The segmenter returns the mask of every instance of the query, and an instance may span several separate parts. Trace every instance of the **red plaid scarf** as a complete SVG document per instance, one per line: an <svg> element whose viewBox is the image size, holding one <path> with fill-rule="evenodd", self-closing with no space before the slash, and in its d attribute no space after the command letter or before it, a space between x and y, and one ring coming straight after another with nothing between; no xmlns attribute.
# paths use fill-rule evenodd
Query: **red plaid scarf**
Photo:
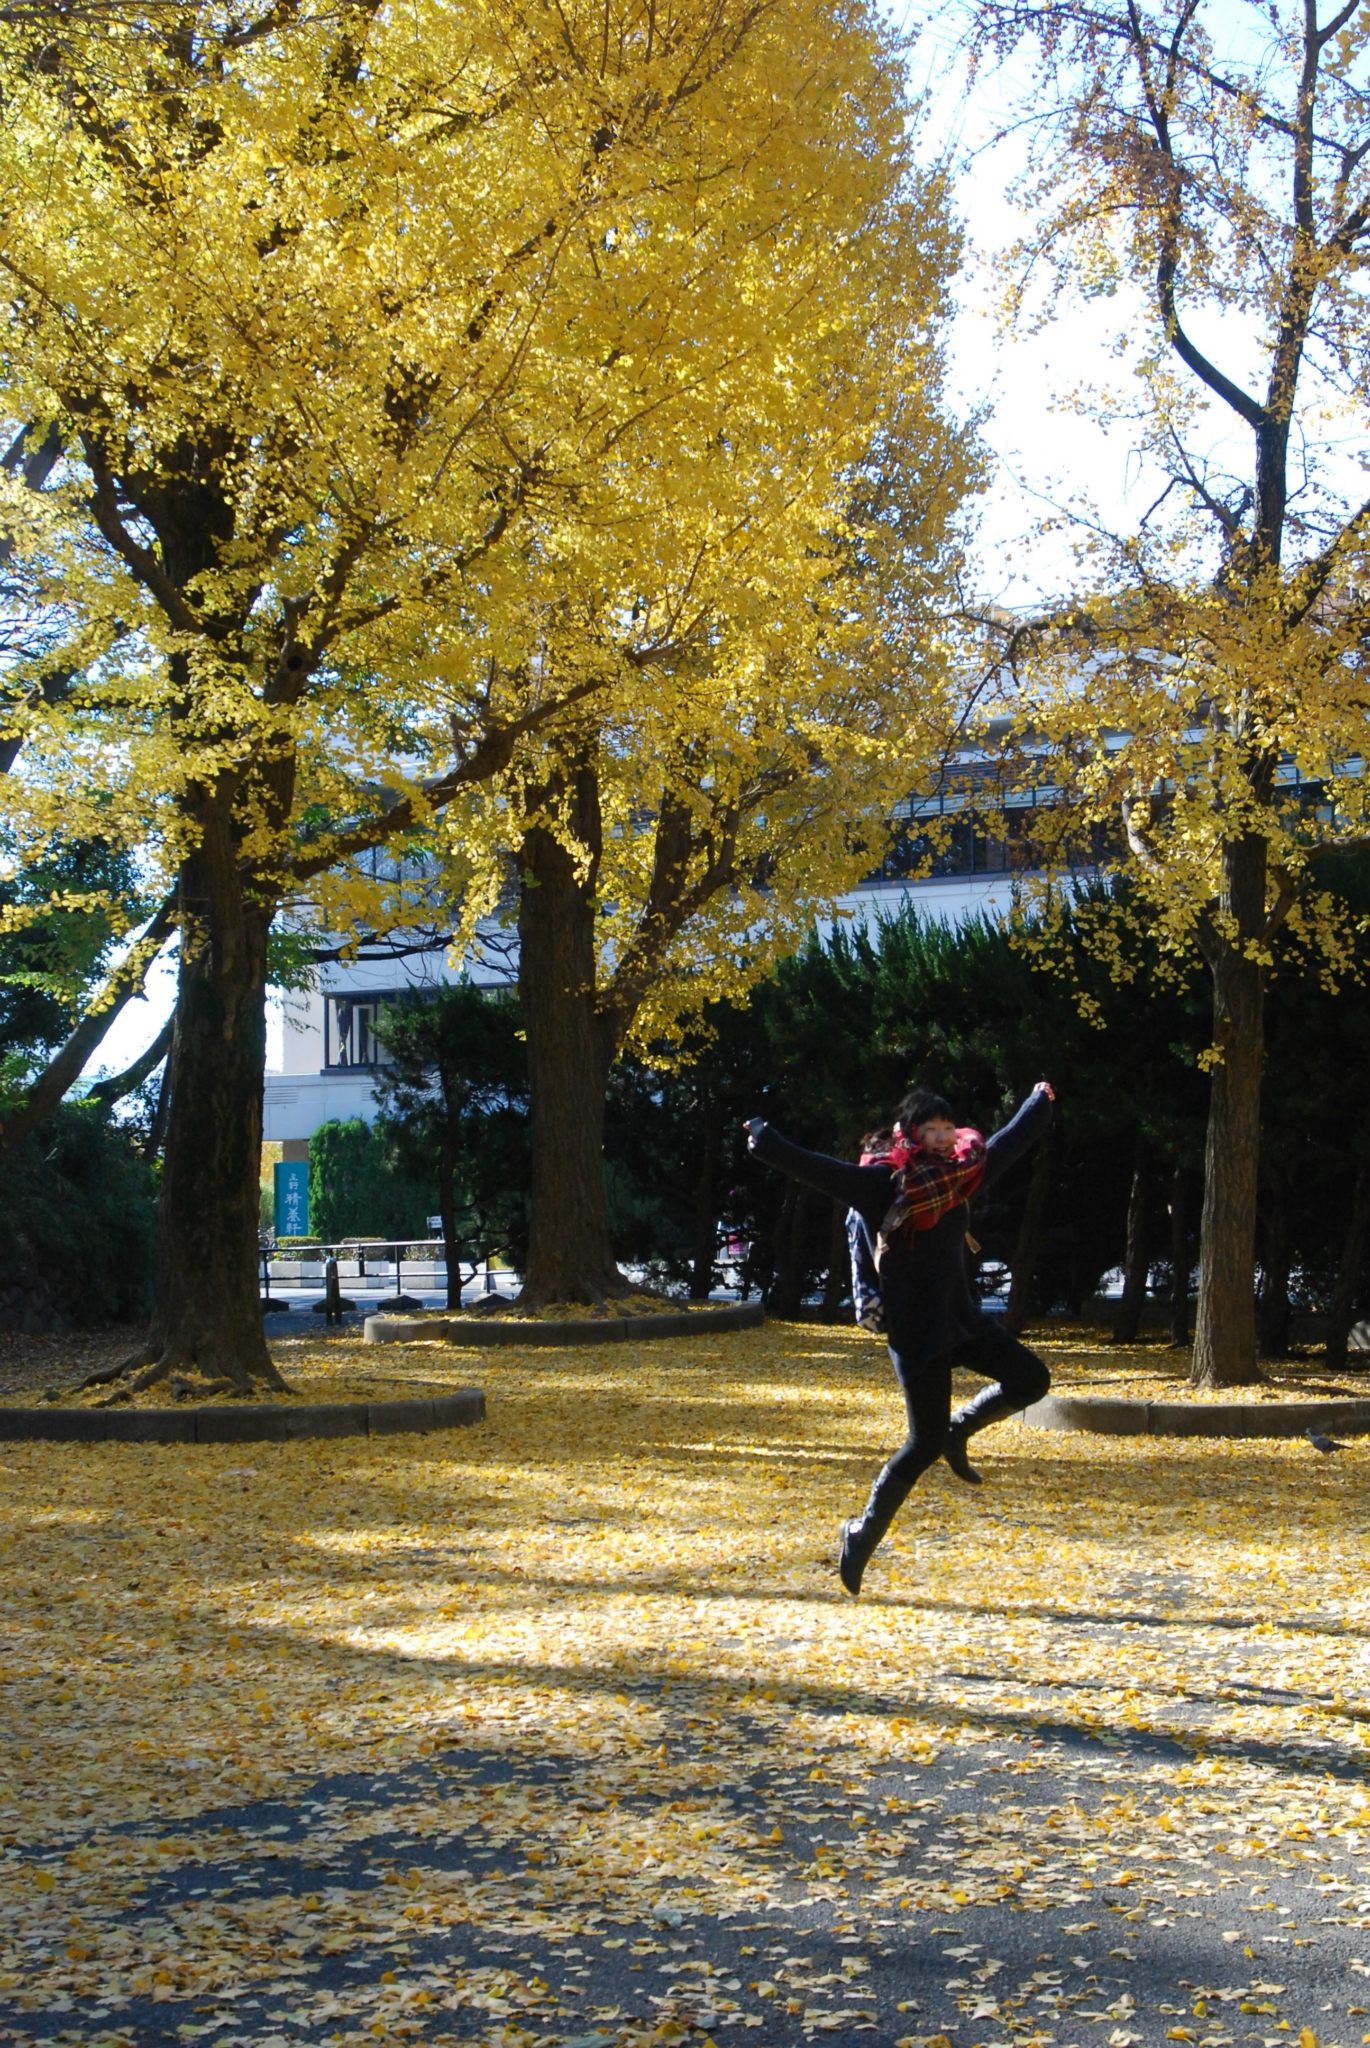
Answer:
<svg viewBox="0 0 1370 2048"><path fill-rule="evenodd" d="M948 1157L935 1157L901 1143L891 1151L890 1162L897 1174L900 1189L883 1221L877 1241L876 1254L877 1268L890 1241L900 1232L915 1233L933 1228L947 1212L965 1202L979 1186L985 1168L986 1148L982 1134L970 1127L958 1128L954 1150Z"/></svg>

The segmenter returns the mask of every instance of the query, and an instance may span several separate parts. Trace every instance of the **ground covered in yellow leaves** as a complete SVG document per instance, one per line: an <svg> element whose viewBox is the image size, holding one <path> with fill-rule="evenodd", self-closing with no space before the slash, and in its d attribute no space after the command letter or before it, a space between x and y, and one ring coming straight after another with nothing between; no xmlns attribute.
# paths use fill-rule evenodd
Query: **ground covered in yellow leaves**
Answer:
<svg viewBox="0 0 1370 2048"><path fill-rule="evenodd" d="M1365 1445L1322 1458L1305 1443L1091 1438L1003 1426L976 1446L987 1484L972 1492L940 1466L923 1481L851 1603L833 1572L836 1530L899 1435L901 1410L883 1353L857 1332L775 1324L727 1337L479 1355L424 1345L386 1362L387 1371L486 1388L488 1421L443 1435L242 1446L1 1445L0 2041L85 2042L614 2044L867 2037L951 2048L1318 2041L1349 2048L1370 2035L1370 1933ZM371 1370L351 1336L279 1347L285 1375Z"/></svg>
<svg viewBox="0 0 1370 2048"><path fill-rule="evenodd" d="M1050 1364L1056 1392L1146 1401L1265 1402L1370 1398L1370 1369L1329 1370L1317 1354L1265 1364L1260 1384L1239 1389L1195 1390L1188 1385L1189 1352L1154 1339L1127 1346L1115 1345L1104 1330L1055 1324L1034 1334L1034 1343ZM456 1368L453 1348L442 1339L381 1351L358 1343L357 1318L338 1336L300 1318L301 1329L273 1334L272 1344L292 1395L302 1400L391 1400L450 1390L454 1379L469 1380L478 1373L486 1351L476 1346L465 1350L467 1369ZM0 1396L16 1404L108 1405L112 1397L107 1385L80 1391L81 1381L95 1369L113 1364L129 1352L135 1340L126 1330L69 1337L0 1337ZM161 1381L133 1396L120 1388L116 1399L142 1408L175 1405L184 1382ZM657 1297L634 1296L631 1312L658 1311L662 1304ZM834 1342L855 1342L865 1353L864 1339L834 1332ZM257 1398L274 1403L283 1398L279 1391L263 1388ZM216 1399L213 1388L193 1394L193 1398ZM629 1302L613 1303L614 1314L629 1312ZM572 1308L568 1313L589 1319L594 1311Z"/></svg>
<svg viewBox="0 0 1370 2048"><path fill-rule="evenodd" d="M1194 1400L1208 1403L1305 1401L1344 1398L1370 1400L1370 1355L1356 1355L1345 1369L1329 1369L1319 1354L1292 1357L1263 1364L1259 1384L1238 1388L1196 1389L1189 1385L1190 1351L1155 1340L1125 1346L1115 1345L1104 1331L1052 1325L1049 1332L1039 1331L1032 1341L1051 1367L1056 1390L1074 1395L1150 1401Z"/></svg>

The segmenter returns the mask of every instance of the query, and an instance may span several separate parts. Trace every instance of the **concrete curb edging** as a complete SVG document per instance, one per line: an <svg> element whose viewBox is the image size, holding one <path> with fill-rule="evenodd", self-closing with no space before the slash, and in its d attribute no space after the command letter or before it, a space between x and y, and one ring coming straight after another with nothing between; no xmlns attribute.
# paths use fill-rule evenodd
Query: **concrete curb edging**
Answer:
<svg viewBox="0 0 1370 2048"><path fill-rule="evenodd" d="M1243 1402L1201 1403L1148 1402L1117 1399L1050 1395L1023 1411L1021 1420L1032 1428L1105 1434L1226 1438L1290 1438L1304 1436L1310 1429L1330 1435L1370 1434L1370 1400L1343 1399L1279 1403Z"/></svg>
<svg viewBox="0 0 1370 2048"><path fill-rule="evenodd" d="M51 1441L163 1443L287 1442L313 1438L421 1433L469 1425L485 1419L485 1395L479 1388L462 1388L450 1395L400 1401L230 1407L201 1406L167 1410L0 1408L0 1441Z"/></svg>
<svg viewBox="0 0 1370 2048"><path fill-rule="evenodd" d="M462 1346L559 1346L689 1336L756 1327L765 1322L764 1302L759 1298L733 1306L620 1318L584 1318L549 1321L484 1319L469 1317L408 1319L377 1314L364 1320L363 1342L371 1344L441 1341Z"/></svg>

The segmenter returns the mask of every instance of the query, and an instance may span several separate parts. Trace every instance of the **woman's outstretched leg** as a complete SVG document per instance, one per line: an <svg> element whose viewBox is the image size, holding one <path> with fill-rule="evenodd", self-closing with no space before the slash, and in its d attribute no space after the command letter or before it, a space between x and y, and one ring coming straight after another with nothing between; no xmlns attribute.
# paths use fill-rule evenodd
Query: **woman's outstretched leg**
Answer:
<svg viewBox="0 0 1370 2048"><path fill-rule="evenodd" d="M952 1361L992 1381L951 1418L945 1449L947 1463L965 1483L980 1485L982 1476L969 1464L966 1447L970 1437L1007 1415L1018 1412L1045 1396L1050 1387L1050 1373L1044 1362L1026 1346L992 1323L987 1323L980 1333L957 1348Z"/></svg>
<svg viewBox="0 0 1370 2048"><path fill-rule="evenodd" d="M950 1360L933 1360L914 1373L906 1369L900 1355L891 1348L891 1359L904 1394L908 1419L908 1437L877 1477L862 1515L843 1524L839 1571L844 1588L853 1596L859 1593L865 1567L917 1479L946 1450L950 1420Z"/></svg>

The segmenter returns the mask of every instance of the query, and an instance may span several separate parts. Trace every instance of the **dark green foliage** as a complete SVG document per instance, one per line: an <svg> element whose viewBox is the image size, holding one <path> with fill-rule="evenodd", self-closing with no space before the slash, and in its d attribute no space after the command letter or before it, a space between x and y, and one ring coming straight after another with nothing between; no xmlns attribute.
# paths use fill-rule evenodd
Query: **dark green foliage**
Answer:
<svg viewBox="0 0 1370 2048"><path fill-rule="evenodd" d="M609 1147L614 1188L625 1185L634 1197L615 1246L621 1256L656 1260L663 1277L703 1284L716 1217L745 1247L746 1278L791 1309L825 1275L824 1300L834 1310L846 1291L846 1246L831 1209L750 1162L739 1127L745 1115L763 1114L800 1142L854 1158L863 1133L890 1121L899 1096L917 1079L949 1096L962 1119L992 1132L1044 1075L1057 1083L1060 1105L1046 1226L1035 1257L1034 1307L1079 1305L1120 1260L1137 1133L1144 1128L1154 1147L1158 1222L1163 1222L1166 1162L1198 1160L1207 1090L1196 1064L1205 1026L1199 996L1140 962L1138 980L1120 988L1096 962L1069 921L1049 968L984 921L952 929L904 911L871 933L840 928L826 941L815 937L756 991L746 1012L723 1010L705 1020L714 1034L692 1066L663 1076L621 1067L610 1087ZM1029 1170L1026 1164L977 1208L973 1223L989 1262L1007 1267L1015 1257ZM1097 1002L1103 1027L1081 1015L1081 994ZM1090 916L1109 915L1107 902L1095 901ZM1169 1248L1158 1228L1157 1259Z"/></svg>
<svg viewBox="0 0 1370 2048"><path fill-rule="evenodd" d="M155 1176L139 1157L131 1135L93 1105L68 1101L5 1155L0 1176L0 1244L7 1249L0 1270L0 1328L44 1329L136 1320L148 1311L155 1232Z"/></svg>
<svg viewBox="0 0 1370 2048"><path fill-rule="evenodd" d="M323 1124L310 1138L310 1221L312 1231L325 1242L336 1242L345 1237L372 1237L381 1241L418 1241L430 1235L426 1221L436 1203L436 1186L403 1170L393 1158L381 1133L359 1118Z"/></svg>
<svg viewBox="0 0 1370 2048"><path fill-rule="evenodd" d="M139 1129L112 1122L105 1106L67 1101L0 1158L0 1328L37 1330L135 1319L148 1309L155 1224L155 1179L138 1155ZM38 913L26 927L0 937L0 1109L7 1095L22 1098L31 1076L69 1033L83 997L104 974L111 945L111 924L103 908L72 903L82 892L116 898L132 894L131 866L126 857L90 842L73 846L40 869L22 869L0 884L0 907Z"/></svg>
<svg viewBox="0 0 1370 2048"><path fill-rule="evenodd" d="M520 1262L526 1243L530 1176L526 1100L527 1085L517 999L510 991L485 992L466 982L418 992L390 1006L376 1027L390 1060L377 1071L375 1087L380 1113L373 1127L359 1119L323 1125L310 1140L310 1225L325 1242L359 1236L412 1241L433 1236L428 1217L446 1216L450 1275L456 1275L459 1259L471 1264L496 1254Z"/></svg>
<svg viewBox="0 0 1370 2048"><path fill-rule="evenodd" d="M612 1243L617 1258L646 1268L657 1285L687 1285L694 1298L706 1298L715 1283L720 1218L727 1233L735 1220L751 1218L751 1199L744 1189L740 1210L733 1193L743 1169L736 1134L769 1083L774 1056L761 1012L755 1001L743 1010L721 1005L706 1016L704 1032L685 1049L698 1056L682 1067L658 1072L633 1059L621 1061L610 1075L606 1120L606 1152Z"/></svg>
<svg viewBox="0 0 1370 2048"><path fill-rule="evenodd" d="M376 1027L391 1062L377 1071L376 1092L382 1107L376 1136L393 1171L434 1186L448 1254L449 1306L458 1307L458 1260L473 1264L497 1253L520 1265L526 1248L531 1167L528 1133L527 1076L518 997L512 989L482 989L466 981L416 992L389 1007Z"/></svg>
<svg viewBox="0 0 1370 2048"><path fill-rule="evenodd" d="M21 869L0 883L0 908L32 915L34 921L0 937L0 1086L19 1089L43 1055L61 1043L72 1027L82 999L104 972L111 943L111 924L103 908L73 903L80 895L127 897L133 892L129 858L92 841L71 846L58 858L39 867Z"/></svg>

